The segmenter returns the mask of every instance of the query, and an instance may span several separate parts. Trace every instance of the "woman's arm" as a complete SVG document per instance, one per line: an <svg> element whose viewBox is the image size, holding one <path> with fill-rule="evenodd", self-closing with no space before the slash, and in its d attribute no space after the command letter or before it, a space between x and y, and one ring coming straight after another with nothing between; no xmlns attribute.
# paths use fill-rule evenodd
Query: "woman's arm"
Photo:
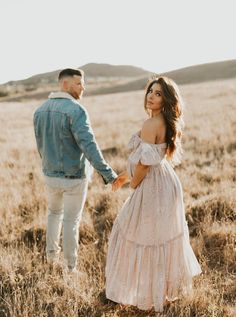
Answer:
<svg viewBox="0 0 236 317"><path fill-rule="evenodd" d="M157 126L157 120L152 118L145 120L141 132L141 138L144 142L152 144L155 144L157 133L159 126ZM135 168L134 175L130 183L130 188L135 188L140 184L147 174L150 168L150 166L146 165L144 165L139 162L136 166Z"/></svg>
<svg viewBox="0 0 236 317"><path fill-rule="evenodd" d="M130 185L131 188L135 189L142 181L147 174L150 168L149 166L139 163L135 166L134 175L131 180Z"/></svg>

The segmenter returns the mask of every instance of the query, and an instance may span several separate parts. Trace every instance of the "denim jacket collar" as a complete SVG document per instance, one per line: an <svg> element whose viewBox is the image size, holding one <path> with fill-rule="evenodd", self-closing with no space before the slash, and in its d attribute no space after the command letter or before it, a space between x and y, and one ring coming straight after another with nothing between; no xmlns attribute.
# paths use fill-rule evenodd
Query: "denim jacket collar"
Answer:
<svg viewBox="0 0 236 317"><path fill-rule="evenodd" d="M70 99L76 101L77 101L73 96L66 92L60 91L56 92L51 92L48 97L50 99L61 98Z"/></svg>

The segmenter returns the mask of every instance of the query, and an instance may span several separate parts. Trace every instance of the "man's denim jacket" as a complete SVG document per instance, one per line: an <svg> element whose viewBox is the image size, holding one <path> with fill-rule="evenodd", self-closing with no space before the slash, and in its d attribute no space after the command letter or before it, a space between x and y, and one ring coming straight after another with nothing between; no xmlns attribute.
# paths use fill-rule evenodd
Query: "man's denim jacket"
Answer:
<svg viewBox="0 0 236 317"><path fill-rule="evenodd" d="M105 161L97 144L95 138L86 109L75 100L70 94L63 92L56 93L51 93L48 100L42 106L38 108L34 114L34 128L38 150L42 160L43 173L49 177L72 178L84 178L89 176L87 174L89 161L103 178L105 184L112 182L118 176Z"/></svg>

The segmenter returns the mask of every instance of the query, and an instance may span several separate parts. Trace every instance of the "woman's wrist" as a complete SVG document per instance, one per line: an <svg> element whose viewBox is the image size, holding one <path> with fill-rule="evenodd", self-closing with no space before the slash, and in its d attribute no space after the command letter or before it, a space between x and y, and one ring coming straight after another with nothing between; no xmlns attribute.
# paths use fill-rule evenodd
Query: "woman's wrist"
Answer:
<svg viewBox="0 0 236 317"><path fill-rule="evenodd" d="M130 182L130 187L134 189L137 187L137 186L133 180L132 178Z"/></svg>

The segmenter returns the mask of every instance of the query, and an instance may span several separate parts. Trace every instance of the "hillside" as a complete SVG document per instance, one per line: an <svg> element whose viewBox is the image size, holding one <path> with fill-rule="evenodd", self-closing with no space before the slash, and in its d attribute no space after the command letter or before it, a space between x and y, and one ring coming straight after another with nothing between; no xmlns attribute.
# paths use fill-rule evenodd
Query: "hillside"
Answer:
<svg viewBox="0 0 236 317"><path fill-rule="evenodd" d="M115 65L91 63L78 67L85 71L86 91L86 95L91 95L99 93L99 89L108 88L126 83L138 78L147 78L151 75L148 71L138 67L126 65ZM43 99L47 97L50 92L58 89L57 80L60 69L55 71L35 75L23 80L11 81L4 84L0 85L0 101L16 101L32 99Z"/></svg>
<svg viewBox="0 0 236 317"><path fill-rule="evenodd" d="M126 65L115 65L90 63L80 67L80 68L84 70L86 75L86 89L85 96L106 94L131 91L140 90L144 89L148 78L152 77L152 73L137 67ZM12 81L0 86L0 101L16 101L30 99L43 99L47 97L49 92L57 89L57 77L60 70L36 75L24 80L16 81ZM180 85L228 79L232 78L236 78L236 59L227 61L203 64L179 69L161 74L169 77L175 80Z"/></svg>
<svg viewBox="0 0 236 317"><path fill-rule="evenodd" d="M77 68L84 70L87 79L89 80L96 77L131 77L144 76L149 74L149 72L140 68L132 66L126 65L112 65L106 64L90 63ZM6 85L36 85L48 83L52 84L56 84L58 75L61 69L55 71L39 74L28 78L23 80L13 81L6 83Z"/></svg>
<svg viewBox="0 0 236 317"><path fill-rule="evenodd" d="M236 78L236 58L235 60L231 60L220 62L210 63L193 66L165 73L165 75L170 77L174 79L179 84L183 84L203 82L215 80L221 80L225 79Z"/></svg>
<svg viewBox="0 0 236 317"><path fill-rule="evenodd" d="M176 81L180 85L198 83L203 82L236 78L236 60L231 60L227 61L219 62L197 65L176 70L170 72L160 73L160 74L171 78ZM147 82L147 77L137 79L133 80L128 83L100 89L94 91L94 94L104 94L120 92L139 90L144 88Z"/></svg>

